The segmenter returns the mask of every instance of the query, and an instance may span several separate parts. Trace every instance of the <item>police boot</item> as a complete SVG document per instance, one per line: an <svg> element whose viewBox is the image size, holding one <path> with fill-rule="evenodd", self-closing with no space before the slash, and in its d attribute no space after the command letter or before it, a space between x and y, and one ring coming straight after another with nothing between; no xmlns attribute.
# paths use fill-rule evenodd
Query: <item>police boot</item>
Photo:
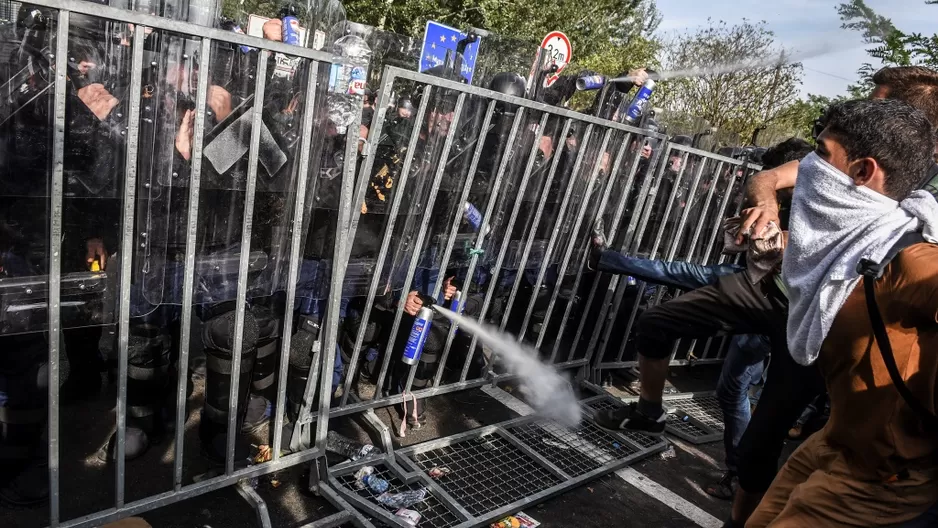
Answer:
<svg viewBox="0 0 938 528"><path fill-rule="evenodd" d="M47 404L48 388L48 343L42 334L30 334L0 338L0 503L16 507L27 507L39 504L48 499L47 439L45 435L48 412Z"/></svg>
<svg viewBox="0 0 938 528"><path fill-rule="evenodd" d="M310 374L311 367L315 358L314 347L319 338L320 328L317 316L301 316L299 322L297 330L291 340L290 362L288 370L287 391L287 411L290 421L296 422L298 418L304 400L306 387ZM310 406L314 402L307 402Z"/></svg>
<svg viewBox="0 0 938 528"><path fill-rule="evenodd" d="M234 341L236 336L235 329L236 308L234 302L227 302L206 310L203 316L202 338L206 360L206 373L204 393L204 406L201 414L200 435L203 455L212 462L223 463L226 457L233 350ZM257 322L250 310L246 308L244 316L243 338L241 352L240 374L238 380L238 401L235 432L240 431L247 407L257 350L258 330ZM247 458L247 444L236 440L236 460Z"/></svg>
<svg viewBox="0 0 938 528"><path fill-rule="evenodd" d="M360 366L355 372L355 377L352 381L352 388L356 387L359 378L363 376L366 380L375 383L381 366L378 341L379 325L374 321L369 321L364 336L357 360ZM353 313L346 317L342 324L342 328L340 336L340 348L344 364L350 365L362 319L359 314Z"/></svg>
<svg viewBox="0 0 938 528"><path fill-rule="evenodd" d="M149 324L139 324L131 327L128 340L127 395L127 424L125 438L125 460L132 460L143 455L150 445L158 443L166 433L167 422L173 423L165 409L166 395L175 377L171 357L172 340L169 334L158 326ZM107 460L116 460L116 431L110 438L107 449Z"/></svg>
<svg viewBox="0 0 938 528"><path fill-rule="evenodd" d="M257 322L258 328L257 353L252 376L251 393L243 426L243 432L253 432L258 430L268 422L272 412L272 402L275 398L276 378L279 363L281 320L272 310L263 306L252 306L251 312Z"/></svg>

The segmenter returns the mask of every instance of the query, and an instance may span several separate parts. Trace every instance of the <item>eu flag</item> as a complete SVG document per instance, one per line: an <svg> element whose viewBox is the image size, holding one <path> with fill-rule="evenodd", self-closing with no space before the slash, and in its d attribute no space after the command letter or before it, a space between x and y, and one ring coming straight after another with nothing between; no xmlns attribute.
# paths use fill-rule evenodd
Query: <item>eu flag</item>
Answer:
<svg viewBox="0 0 938 528"><path fill-rule="evenodd" d="M445 64L448 49L454 59L458 41L467 38L467 34L451 27L432 21L427 22L421 57L420 66L420 72ZM474 43L468 45L464 51L460 74L471 84L481 39L477 39Z"/></svg>

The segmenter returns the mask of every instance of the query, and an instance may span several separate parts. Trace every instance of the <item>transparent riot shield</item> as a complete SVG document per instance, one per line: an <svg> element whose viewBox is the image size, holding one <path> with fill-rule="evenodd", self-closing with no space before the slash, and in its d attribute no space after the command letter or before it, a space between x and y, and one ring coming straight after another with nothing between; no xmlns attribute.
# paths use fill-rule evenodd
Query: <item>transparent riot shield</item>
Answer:
<svg viewBox="0 0 938 528"><path fill-rule="evenodd" d="M21 4L16 31L7 34L16 50L6 58L11 75L4 85L0 127L4 138L0 184L0 195L3 227L2 270L0 274L0 333L32 332L46 328L48 311L50 259L56 258L61 276L61 320L63 329L103 324L112 317L113 305L108 298L113 292L118 270L111 266L115 254L120 254L121 197L124 178L128 105L131 98L129 80L131 45L125 37L132 31L124 25L77 13L71 19L67 47L69 57L57 66L66 69L65 112L56 116L54 105L56 64L50 59L49 50L55 49L57 22L51 11ZM60 187L53 162L57 148L61 148L63 162ZM61 247L50 251L49 242L52 228L61 239ZM56 146L54 132L57 126L64 128L64 141ZM10 51L9 40L3 48Z"/></svg>

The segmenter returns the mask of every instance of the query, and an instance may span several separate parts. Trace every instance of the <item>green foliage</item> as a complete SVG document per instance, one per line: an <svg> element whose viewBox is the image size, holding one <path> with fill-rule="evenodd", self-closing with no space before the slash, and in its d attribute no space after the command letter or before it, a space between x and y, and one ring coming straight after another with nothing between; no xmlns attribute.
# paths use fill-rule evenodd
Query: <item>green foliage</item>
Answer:
<svg viewBox="0 0 938 528"><path fill-rule="evenodd" d="M664 107L670 115L687 115L702 118L713 127L718 127L720 137L749 139L756 129L785 119L788 107L797 100L796 86L801 83L802 69L800 64L788 64L786 52L776 45L773 33L767 29L764 22L754 23L747 21L732 26L722 21L710 20L708 26L693 32L678 35L664 46L663 61L666 70L686 73L660 83L656 105Z"/></svg>
<svg viewBox="0 0 938 528"><path fill-rule="evenodd" d="M570 69L589 69L609 75L614 75L635 67L654 65L659 46L652 36L662 20L653 0L556 0L540 3L496 0L345 0L344 5L348 20L380 28L384 31L419 40L423 37L426 22L431 19L463 30L471 27L487 30L492 34L483 38L478 68L486 78L499 71L509 70L528 76L539 42L549 31L562 30L570 37L574 50L574 63ZM227 0L223 8L224 15L245 21L249 13L265 16L275 16L279 5L276 0ZM312 12L329 0L308 0Z"/></svg>
<svg viewBox="0 0 938 528"><path fill-rule="evenodd" d="M938 34L930 36L915 33L907 34L896 28L889 19L877 14L862 0L852 0L848 3L839 4L838 13L843 21L842 28L860 31L867 43L874 46L867 50L870 56L880 61L884 66L904 66L917 65L938 68ZM859 69L860 83L850 87L851 94L868 94L872 87L872 76L877 69L872 64L866 63ZM938 5L938 0L926 0L925 4Z"/></svg>

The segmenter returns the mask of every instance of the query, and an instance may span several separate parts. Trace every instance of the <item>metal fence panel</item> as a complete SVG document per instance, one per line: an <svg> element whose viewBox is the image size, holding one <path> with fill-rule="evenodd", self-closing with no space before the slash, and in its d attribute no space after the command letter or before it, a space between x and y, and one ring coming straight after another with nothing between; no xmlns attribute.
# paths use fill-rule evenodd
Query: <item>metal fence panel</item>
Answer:
<svg viewBox="0 0 938 528"><path fill-rule="evenodd" d="M438 317L422 362L406 366L399 358L414 321L409 304L416 293L513 333L559 369L579 369L579 382L591 371L632 365L627 339L641 305L662 302L672 293L590 271L590 231L601 222L611 246L634 256L714 262L724 215L738 209L742 182L754 168L746 163L671 143L654 132L388 65L382 70L373 120L363 123L362 101L328 89L336 58L331 54L140 12L69 0L37 0L33 3L53 14L40 33L51 81L39 89L49 106L49 165L41 197L48 200L48 225L42 229L42 264L23 277L0 280L0 334L39 336L48 366L48 465L50 526L90 526L156 508L299 464L312 464L312 484L339 510L313 526L369 525L353 506L392 526L401 523L352 477L361 463L330 470L323 455L330 419L360 413L382 436L381 474L397 489L429 488L432 498L419 506L427 526L469 526L490 520L650 455L665 445L644 435L609 433L593 423L591 412L610 401L602 397L586 401L587 419L573 431L531 416L394 452L386 426L377 423L371 410L512 379L501 371L498 355ZM117 249L89 271L73 271L70 243L89 234L71 229L76 182L94 194L71 150L73 84L85 74L55 64L56 57L80 64L69 45L90 27L116 31L102 56L114 81L106 86L126 101L110 116L118 167L107 182ZM79 505L63 470L81 447L68 440L61 387L77 335L106 360L116 384L113 434L93 464L115 472L109 508L100 495ZM155 442L163 438L165 482L135 475L138 429ZM676 346L672 364L721 360L720 351L695 353L697 343ZM689 439L716 427L695 407L692 421L669 425ZM252 434L271 441L271 460L248 464L246 451ZM263 499L243 483L237 489L267 523ZM338 101L351 119L329 130L330 109ZM418 101L415 113L393 106L398 93ZM443 464L454 472L437 482L425 473ZM193 459L197 449L208 453L214 463Z"/></svg>

